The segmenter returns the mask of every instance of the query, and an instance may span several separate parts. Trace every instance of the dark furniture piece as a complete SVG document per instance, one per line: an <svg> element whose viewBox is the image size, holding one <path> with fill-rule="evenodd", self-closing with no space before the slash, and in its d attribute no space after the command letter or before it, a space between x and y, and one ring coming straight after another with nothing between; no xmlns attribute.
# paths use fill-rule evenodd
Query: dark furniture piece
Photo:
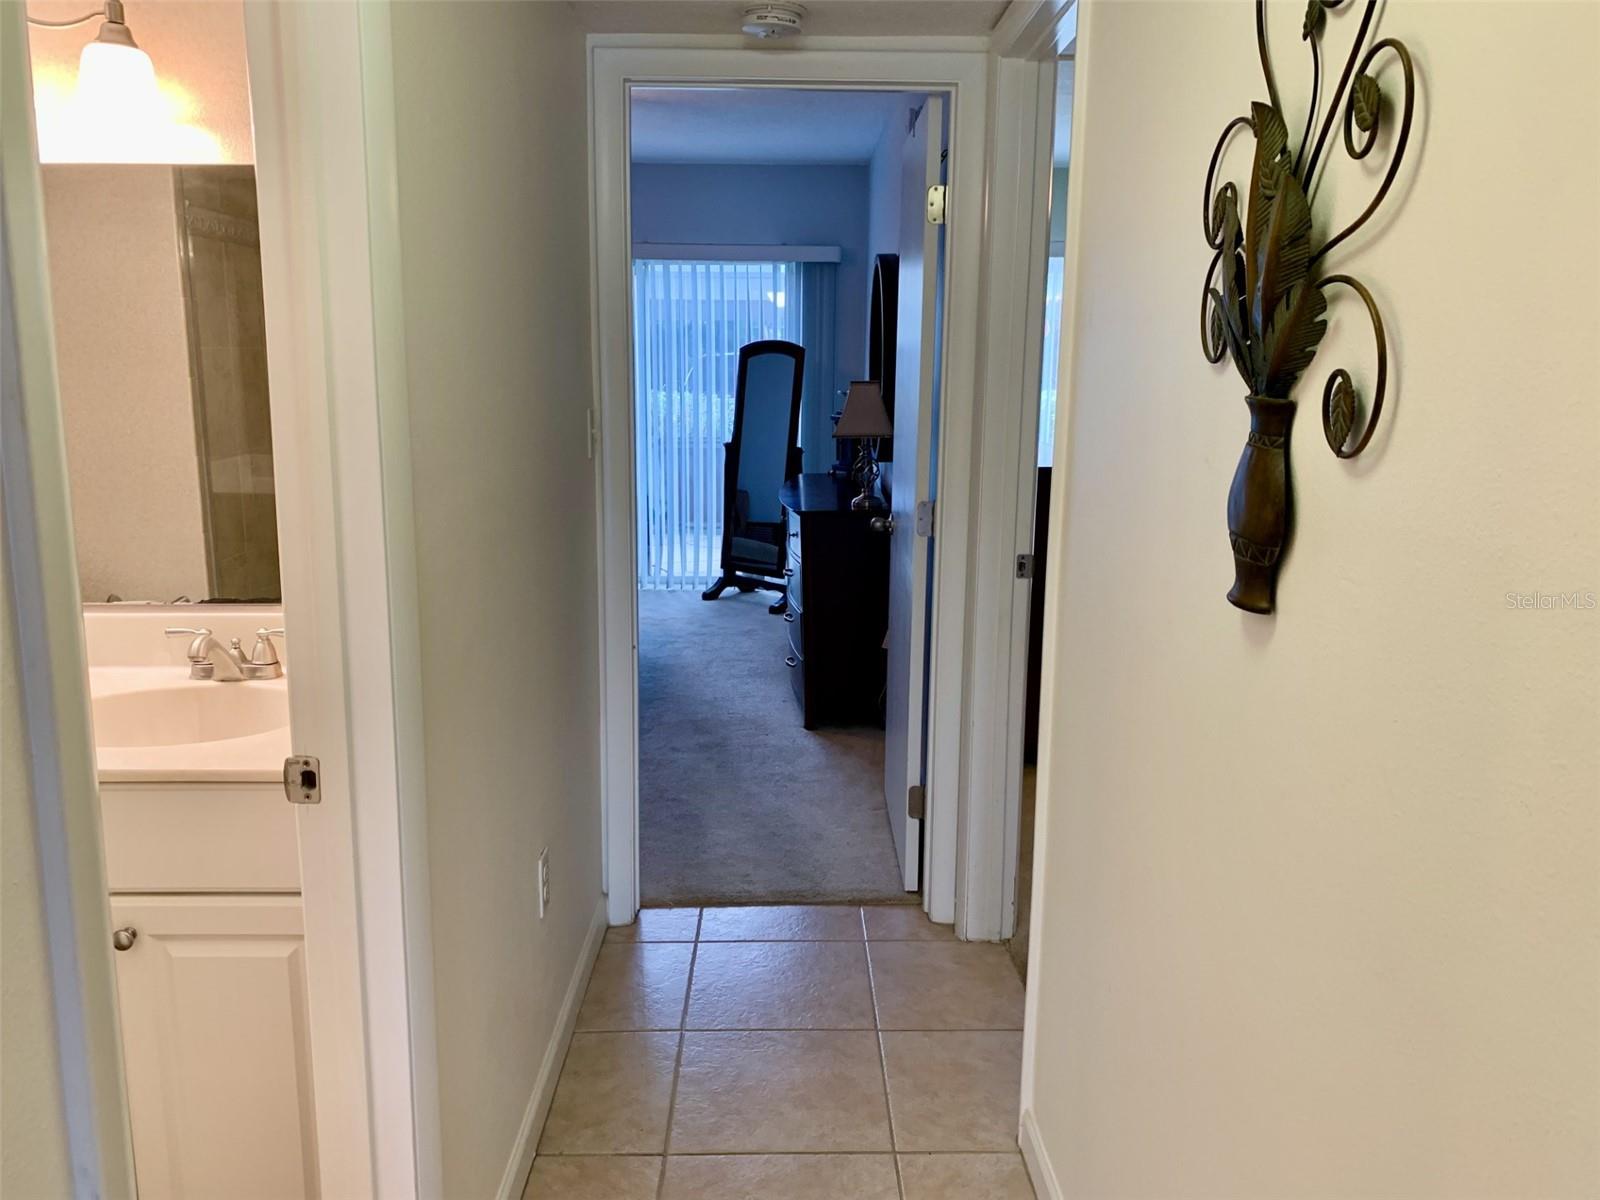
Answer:
<svg viewBox="0 0 1600 1200"><path fill-rule="evenodd" d="M869 308L868 354L867 379L881 383L884 408L891 421L895 412L899 258L894 252L875 256ZM884 438L880 443L877 454L880 464L893 461L893 438Z"/></svg>
<svg viewBox="0 0 1600 1200"><path fill-rule="evenodd" d="M822 724L881 724L886 671L884 644L888 620L889 537L870 529L871 512L850 509L854 485L829 474L803 474L784 483L779 495L788 517L786 577L789 583L785 654L793 689L802 709L804 727L811 730Z"/></svg>
<svg viewBox="0 0 1600 1200"><path fill-rule="evenodd" d="M783 581L785 512L777 497L780 484L799 473L801 462L798 434L805 353L803 346L779 340L763 340L741 346L737 367L734 420L731 440L725 444L723 532L719 579L701 595L710 602L731 586L744 593L761 588L781 593L771 612L783 612L786 602L786 586Z"/></svg>
<svg viewBox="0 0 1600 1200"><path fill-rule="evenodd" d="M1037 762L1042 681L1042 645L1044 618L1044 578L1049 549L1049 521L1052 467L1038 467L1037 471L1036 506L1033 540L1033 576L1030 583L1030 611L1025 713L1024 762L1030 766Z"/></svg>

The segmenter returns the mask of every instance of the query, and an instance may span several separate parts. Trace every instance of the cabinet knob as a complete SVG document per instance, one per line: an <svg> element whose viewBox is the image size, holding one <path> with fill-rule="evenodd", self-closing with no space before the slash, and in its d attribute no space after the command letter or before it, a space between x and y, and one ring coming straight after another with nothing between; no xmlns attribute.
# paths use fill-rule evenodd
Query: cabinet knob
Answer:
<svg viewBox="0 0 1600 1200"><path fill-rule="evenodd" d="M132 948L138 936L136 928L129 926L114 930L112 939L115 950L120 951L126 951Z"/></svg>

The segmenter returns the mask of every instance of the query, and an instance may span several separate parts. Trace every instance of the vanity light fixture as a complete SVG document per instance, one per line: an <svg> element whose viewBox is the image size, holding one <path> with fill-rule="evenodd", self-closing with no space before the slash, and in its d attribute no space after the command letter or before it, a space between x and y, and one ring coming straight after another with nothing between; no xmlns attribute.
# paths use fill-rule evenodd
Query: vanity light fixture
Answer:
<svg viewBox="0 0 1600 1200"><path fill-rule="evenodd" d="M143 108L153 105L157 97L157 81L151 58L136 43L126 22L122 0L107 0L102 7L72 19L57 21L28 16L28 24L47 28L69 28L103 17L97 36L83 47L79 62L78 89L79 96L97 105L132 105Z"/></svg>

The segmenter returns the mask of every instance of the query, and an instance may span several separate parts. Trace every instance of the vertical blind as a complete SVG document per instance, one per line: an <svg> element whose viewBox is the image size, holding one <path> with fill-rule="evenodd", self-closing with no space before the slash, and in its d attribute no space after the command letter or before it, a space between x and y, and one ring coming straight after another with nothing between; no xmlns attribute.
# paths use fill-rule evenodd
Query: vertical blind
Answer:
<svg viewBox="0 0 1600 1200"><path fill-rule="evenodd" d="M1051 255L1047 263L1045 314L1037 459L1038 467L1052 466L1055 437L1058 379L1059 372L1064 278L1064 256Z"/></svg>
<svg viewBox="0 0 1600 1200"><path fill-rule="evenodd" d="M779 338L804 344L801 270L796 263L640 260L634 262L634 349L638 583L641 588L705 588L719 573L723 517L724 443L731 437L739 350L753 340Z"/></svg>

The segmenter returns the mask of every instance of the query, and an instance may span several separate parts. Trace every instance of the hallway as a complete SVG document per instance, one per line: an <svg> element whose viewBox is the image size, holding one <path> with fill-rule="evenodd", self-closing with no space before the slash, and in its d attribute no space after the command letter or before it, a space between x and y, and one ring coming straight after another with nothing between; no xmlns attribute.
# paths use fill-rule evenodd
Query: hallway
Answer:
<svg viewBox="0 0 1600 1200"><path fill-rule="evenodd" d="M1032 1200L1016 1141L1024 991L1002 946L960 942L913 907L792 906L786 907L645 909L633 926L609 930L597 960L523 1200L714 1200L760 1196L776 1200Z"/></svg>

